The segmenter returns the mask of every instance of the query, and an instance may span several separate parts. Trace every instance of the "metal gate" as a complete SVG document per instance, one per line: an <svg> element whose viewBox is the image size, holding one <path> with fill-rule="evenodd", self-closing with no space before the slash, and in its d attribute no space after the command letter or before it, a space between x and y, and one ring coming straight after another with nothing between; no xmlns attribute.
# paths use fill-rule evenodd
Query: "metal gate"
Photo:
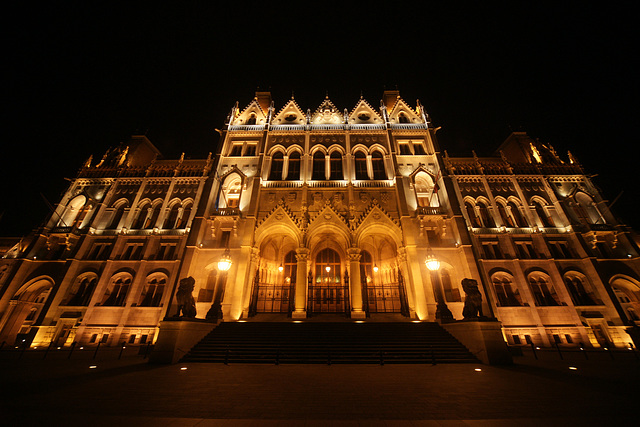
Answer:
<svg viewBox="0 0 640 427"><path fill-rule="evenodd" d="M259 283L258 287L256 303L256 312L261 313L286 313L290 312L292 303L291 298L292 294L290 285L284 284L277 284Z"/></svg>

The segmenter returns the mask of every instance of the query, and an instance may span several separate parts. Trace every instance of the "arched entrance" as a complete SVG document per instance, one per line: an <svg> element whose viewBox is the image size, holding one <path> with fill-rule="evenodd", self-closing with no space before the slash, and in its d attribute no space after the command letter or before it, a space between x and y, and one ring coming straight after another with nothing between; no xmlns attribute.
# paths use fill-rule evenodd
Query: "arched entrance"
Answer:
<svg viewBox="0 0 640 427"><path fill-rule="evenodd" d="M342 271L341 259L337 252L330 248L325 248L316 255L314 266L309 276L308 303L307 311L308 315L320 313L349 313L350 308L349 301L348 275Z"/></svg>
<svg viewBox="0 0 640 427"><path fill-rule="evenodd" d="M297 270L295 251L290 251L284 256L284 261L275 271L258 270L254 281L250 306L250 312L252 315L258 313L287 313L290 315L294 307L294 298Z"/></svg>
<svg viewBox="0 0 640 427"><path fill-rule="evenodd" d="M54 284L48 279L39 279L23 287L11 301L11 305L5 313L0 334L0 342L4 341L18 345L31 342L35 336L37 329L32 326L36 326L43 308L49 297Z"/></svg>

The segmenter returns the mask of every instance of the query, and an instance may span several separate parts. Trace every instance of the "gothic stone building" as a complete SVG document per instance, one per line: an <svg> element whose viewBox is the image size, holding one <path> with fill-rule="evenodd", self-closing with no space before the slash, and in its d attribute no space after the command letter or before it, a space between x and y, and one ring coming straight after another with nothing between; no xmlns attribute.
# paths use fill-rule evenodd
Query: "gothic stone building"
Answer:
<svg viewBox="0 0 640 427"><path fill-rule="evenodd" d="M277 111L268 92L258 92L246 108L233 107L223 129L217 154L201 160L162 160L159 152L143 135L107 152L98 164L89 159L72 182L46 224L6 252L0 263L0 340L12 344L130 343L141 344L154 341L160 320L177 312L174 296L179 279L193 276L198 316L234 321L249 319L288 320L342 316L361 321L385 319L423 321L461 319L465 296L460 282L467 277L480 283L485 315L498 317L509 344L626 345L631 339L627 331L640 324L640 265L633 233L617 221L572 154L562 160L553 149L520 133L511 134L492 158L451 157L438 146L435 129L419 102L412 108L394 91L386 91L378 109L361 98L350 111L338 109L327 97L314 112L303 110L293 98ZM424 260L437 258L439 269L430 271ZM230 271L221 271L220 258L231 259Z"/></svg>

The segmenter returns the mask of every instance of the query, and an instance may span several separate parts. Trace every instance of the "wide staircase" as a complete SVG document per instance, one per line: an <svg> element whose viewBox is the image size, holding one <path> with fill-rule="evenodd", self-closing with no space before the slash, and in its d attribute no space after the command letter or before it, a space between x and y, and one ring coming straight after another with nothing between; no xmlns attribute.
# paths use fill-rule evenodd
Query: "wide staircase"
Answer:
<svg viewBox="0 0 640 427"><path fill-rule="evenodd" d="M412 363L479 363L477 359L459 342L437 323L396 323L306 322L233 322L221 324L196 345L181 361L186 362L237 363L260 363L281 364L288 363L313 364L352 363L356 364L385 363L407 364Z"/></svg>

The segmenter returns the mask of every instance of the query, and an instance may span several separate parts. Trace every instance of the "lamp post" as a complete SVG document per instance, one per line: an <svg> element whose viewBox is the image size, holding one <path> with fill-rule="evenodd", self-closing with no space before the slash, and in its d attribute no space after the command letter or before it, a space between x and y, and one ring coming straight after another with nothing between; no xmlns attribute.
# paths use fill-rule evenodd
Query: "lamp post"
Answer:
<svg viewBox="0 0 640 427"><path fill-rule="evenodd" d="M205 317L207 319L217 321L221 316L222 312L221 307L221 303L226 285L227 273L232 264L229 248L227 247L218 263L218 269L222 274L220 286L216 289L212 304Z"/></svg>
<svg viewBox="0 0 640 427"><path fill-rule="evenodd" d="M437 302L437 306L435 315L436 319L442 323L452 322L455 320L445 301L444 293L439 275L440 263L434 255L430 254L425 261L425 265L432 273L432 278L434 278L435 284L435 294Z"/></svg>

